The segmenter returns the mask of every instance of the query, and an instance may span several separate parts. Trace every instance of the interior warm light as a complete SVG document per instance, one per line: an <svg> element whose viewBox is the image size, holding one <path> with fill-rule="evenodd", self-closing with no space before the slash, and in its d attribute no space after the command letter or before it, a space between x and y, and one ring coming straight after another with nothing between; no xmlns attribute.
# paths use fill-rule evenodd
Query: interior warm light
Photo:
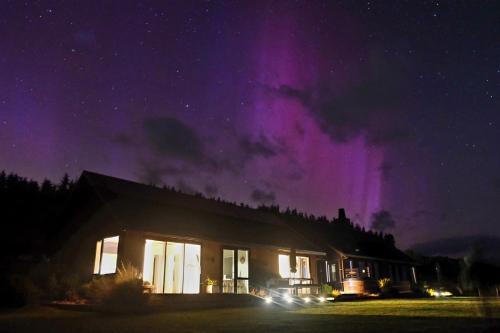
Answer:
<svg viewBox="0 0 500 333"><path fill-rule="evenodd" d="M109 237L102 240L97 241L96 246L96 255L94 263L94 274L108 274L115 273L117 264L118 245L119 241L119 235L114 237Z"/></svg>
<svg viewBox="0 0 500 333"><path fill-rule="evenodd" d="M296 256L296 272L294 273L291 272L290 261L290 256L281 254L278 257L278 263L279 273L282 278L288 278L309 279L310 277L309 258L302 256Z"/></svg>
<svg viewBox="0 0 500 333"><path fill-rule="evenodd" d="M151 240L147 239L145 245L143 275L143 282L150 284L152 293L174 293L195 294L199 293L201 268L200 264L201 250L201 246L197 244L181 243Z"/></svg>

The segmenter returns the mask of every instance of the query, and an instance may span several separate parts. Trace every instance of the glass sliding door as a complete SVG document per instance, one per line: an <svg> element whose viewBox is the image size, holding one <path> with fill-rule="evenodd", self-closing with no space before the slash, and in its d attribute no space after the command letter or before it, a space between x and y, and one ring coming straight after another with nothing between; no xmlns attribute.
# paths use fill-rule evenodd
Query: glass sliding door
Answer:
<svg viewBox="0 0 500 333"><path fill-rule="evenodd" d="M143 276L143 281L149 283L152 293L163 293L164 277L165 249L166 243L161 241L150 240L146 240L144 261Z"/></svg>
<svg viewBox="0 0 500 333"><path fill-rule="evenodd" d="M223 277L222 281L223 287L223 293L235 293L244 294L249 292L249 251L244 249L223 249Z"/></svg>
<svg viewBox="0 0 500 333"><path fill-rule="evenodd" d="M192 244L185 244L184 263L184 272L183 289L183 293L195 294L200 292L200 285L201 267L200 263L201 247L200 245Z"/></svg>
<svg viewBox="0 0 500 333"><path fill-rule="evenodd" d="M154 240L146 240L145 249L143 275L143 282L150 284L152 293L186 293L195 294L200 292L201 258L201 246L197 244L158 241Z"/></svg>
<svg viewBox="0 0 500 333"><path fill-rule="evenodd" d="M183 279L184 253L184 243L179 243L167 242L166 260L165 281L165 293L182 293Z"/></svg>

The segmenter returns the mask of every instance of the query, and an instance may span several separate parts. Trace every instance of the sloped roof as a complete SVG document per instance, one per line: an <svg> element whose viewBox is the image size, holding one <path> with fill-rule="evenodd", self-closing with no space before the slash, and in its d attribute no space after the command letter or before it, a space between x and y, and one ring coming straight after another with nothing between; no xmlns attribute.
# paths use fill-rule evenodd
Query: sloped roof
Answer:
<svg viewBox="0 0 500 333"><path fill-rule="evenodd" d="M323 246L337 251L348 257L355 257L377 259L399 262L414 262L411 258L394 246L387 244L380 238L369 234L356 231L348 224L343 224L337 220L336 222L321 223L319 222L314 223L301 221L297 219L287 219L288 224L309 239L314 239L317 243Z"/></svg>
<svg viewBox="0 0 500 333"><path fill-rule="evenodd" d="M78 182L84 181L91 186L104 204L103 208L108 210L122 229L138 230L182 237L188 237L232 243L257 244L321 252L325 251L302 236L282 220L272 214L253 209L182 193L167 189L162 189L96 173L85 171Z"/></svg>

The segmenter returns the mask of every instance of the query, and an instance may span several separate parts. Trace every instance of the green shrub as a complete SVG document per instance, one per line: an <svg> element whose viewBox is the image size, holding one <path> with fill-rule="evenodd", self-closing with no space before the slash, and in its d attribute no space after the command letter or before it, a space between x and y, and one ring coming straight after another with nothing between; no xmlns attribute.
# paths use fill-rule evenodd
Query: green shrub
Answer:
<svg viewBox="0 0 500 333"><path fill-rule="evenodd" d="M332 292L333 289L332 286L331 286L327 284L322 284L321 287L321 294L323 295L330 296Z"/></svg>

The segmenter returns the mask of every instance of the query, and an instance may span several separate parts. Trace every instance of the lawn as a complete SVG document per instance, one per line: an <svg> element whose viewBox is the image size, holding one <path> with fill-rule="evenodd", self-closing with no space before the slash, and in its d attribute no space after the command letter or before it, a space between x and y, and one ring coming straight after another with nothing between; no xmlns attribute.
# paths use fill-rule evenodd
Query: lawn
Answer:
<svg viewBox="0 0 500 333"><path fill-rule="evenodd" d="M99 313L62 310L49 307L26 308L14 311L0 313L0 332L68 332L72 333L85 332L271 332L438 332L500 332L500 300L491 300L485 303L477 299L453 298L451 299L393 300L342 302L295 308L290 310L263 305L259 307L168 312L162 312L144 315L108 315Z"/></svg>

